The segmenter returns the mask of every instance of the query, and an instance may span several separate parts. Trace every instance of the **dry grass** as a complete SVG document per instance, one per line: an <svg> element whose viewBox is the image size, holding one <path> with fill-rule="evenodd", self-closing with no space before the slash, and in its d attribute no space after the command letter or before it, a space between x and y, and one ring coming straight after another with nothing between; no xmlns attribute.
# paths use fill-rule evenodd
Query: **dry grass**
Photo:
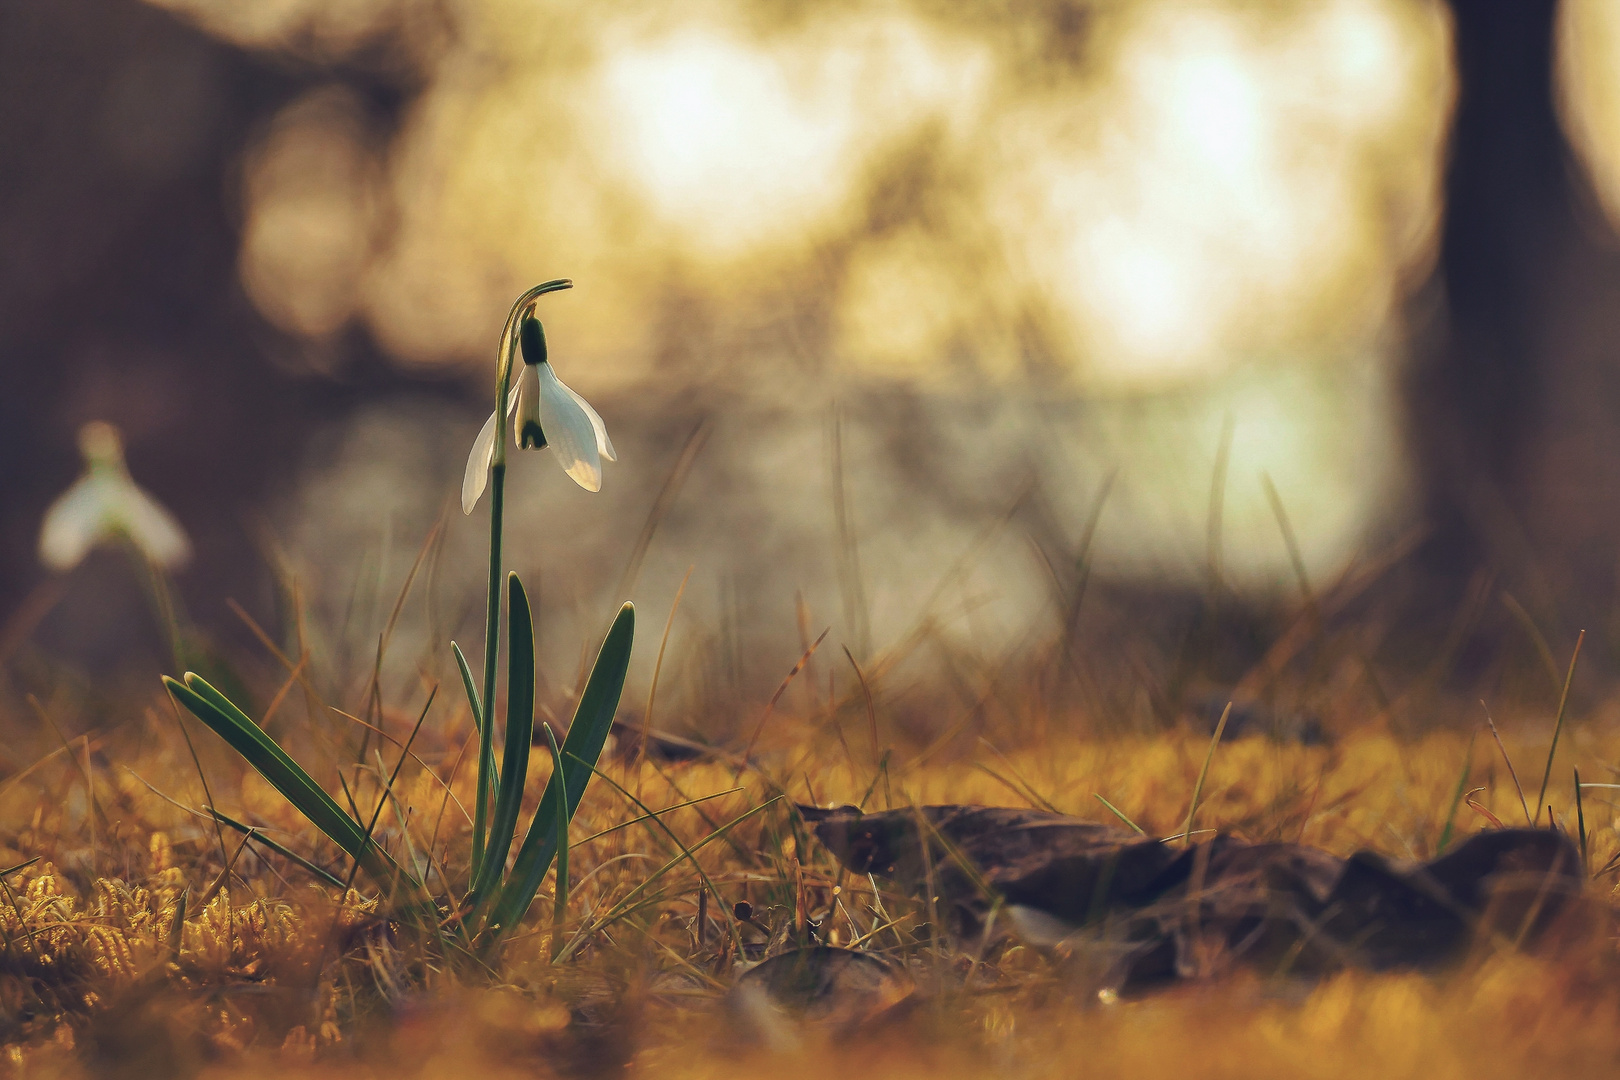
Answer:
<svg viewBox="0 0 1620 1080"><path fill-rule="evenodd" d="M17 1075L430 1075L640 1072L657 1076L796 1075L1171 1075L1610 1075L1620 1056L1620 967L1602 918L1570 931L1532 956L1496 951L1442 975L1347 973L1315 986L1236 976L1131 1002L1100 1002L1068 965L1009 941L954 941L918 903L850 877L806 834L782 799L697 855L727 901L749 899L762 922L779 926L800 904L832 942L856 941L910 962L921 991L907 1006L855 1033L740 1021L723 996L735 968L726 920L716 904L700 941L695 922L701 880L670 838L647 821L587 839L637 816L628 800L598 780L576 818L567 940L580 939L566 963L552 965L551 900L545 892L507 949L500 972L462 978L357 892L342 903L304 869L187 810L205 804L196 768L169 715L151 711L143 723L71 745L0 789L0 860L10 867L0 894L0 1036ZM1090 739L1051 735L1038 746L995 751L980 742L913 766L899 749L876 771L858 706L842 723L773 717L758 771L723 762L606 764L603 772L656 809L723 792L662 819L686 846L774 796L821 802L1039 804L1106 821L1099 793L1152 834L1179 831L1209 740L1198 732ZM1435 853L1471 740L1443 732L1405 741L1367 731L1318 748L1238 738L1219 747L1203 792L1198 822L1256 839L1300 840L1343 854L1363 847L1415 858ZM380 818L379 835L395 854L432 852L434 891L464 879L468 824L441 782L461 755L460 724L425 734ZM273 790L194 732L212 796L220 808L344 876L348 872ZM1468 787L1484 787L1457 810L1459 831L1523 818L1518 794L1493 742L1476 740ZM1554 781L1574 764L1595 778L1620 759L1620 739L1579 727L1565 733ZM1615 801L1593 788L1584 803L1593 869L1620 852ZM1550 732L1506 742L1522 776L1539 776ZM381 796L376 760L344 775L366 818ZM1576 832L1568 778L1550 789L1558 820ZM1590 891L1603 914L1613 874L1599 874ZM650 878L628 908L606 925L601 918ZM461 802L472 794L465 766L453 782ZM393 716L383 725L403 738L409 721ZM531 793L550 764L536 754Z"/></svg>

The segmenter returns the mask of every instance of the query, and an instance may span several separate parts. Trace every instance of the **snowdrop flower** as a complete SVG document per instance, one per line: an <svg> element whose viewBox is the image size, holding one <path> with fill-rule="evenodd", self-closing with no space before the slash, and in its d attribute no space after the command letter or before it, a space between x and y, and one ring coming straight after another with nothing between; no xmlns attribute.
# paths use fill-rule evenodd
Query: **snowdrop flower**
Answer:
<svg viewBox="0 0 1620 1080"><path fill-rule="evenodd" d="M50 506L45 516L39 542L40 558L51 569L64 572L76 566L94 547L118 538L128 539L150 563L168 569L178 568L188 560L192 549L184 531L171 514L130 479L118 430L104 422L92 422L81 428L79 441L87 472Z"/></svg>
<svg viewBox="0 0 1620 1080"><path fill-rule="evenodd" d="M558 379L548 362L543 328L538 320L525 315L519 332L524 369L508 397L508 416L514 418L514 437L520 449L551 449L566 472L578 485L592 492L601 490L601 459L618 460L602 419L587 401ZM473 444L463 482L462 503L463 513L470 514L486 487L496 451L497 416L492 412Z"/></svg>

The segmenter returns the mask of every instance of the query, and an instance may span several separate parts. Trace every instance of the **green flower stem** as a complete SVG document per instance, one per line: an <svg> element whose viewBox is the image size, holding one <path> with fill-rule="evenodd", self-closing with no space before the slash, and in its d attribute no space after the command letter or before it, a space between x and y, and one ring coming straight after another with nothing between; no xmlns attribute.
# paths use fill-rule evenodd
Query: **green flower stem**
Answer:
<svg viewBox="0 0 1620 1080"><path fill-rule="evenodd" d="M485 648L483 679L483 720L479 732L479 764L471 865L472 880L479 880L485 849L490 804L493 790L497 782L493 747L494 743L493 724L499 645L499 623L501 608L502 536L503 532L505 463L501 462L493 466L491 472L491 522Z"/></svg>
<svg viewBox="0 0 1620 1080"><path fill-rule="evenodd" d="M491 803L498 779L494 755L493 722L499 648L502 571L502 543L504 508L504 483L506 467L506 429L514 363L518 344L517 328L523 317L532 312L540 295L573 287L570 279L553 279L528 289L512 306L502 332L498 350L498 381L496 399L496 434L491 469L491 527L483 678L482 723L479 733L479 765L470 872L472 882L479 882L485 856Z"/></svg>
<svg viewBox="0 0 1620 1080"><path fill-rule="evenodd" d="M473 883L480 880L486 848L489 815L493 793L498 781L493 749L494 737L493 721L500 636L502 549L504 514L504 482L506 470L506 420L511 384L514 339L513 330L522 298L513 308L503 329L499 350L499 371L496 400L496 438L491 468L491 508L482 707L483 721L479 730L478 777L470 871Z"/></svg>

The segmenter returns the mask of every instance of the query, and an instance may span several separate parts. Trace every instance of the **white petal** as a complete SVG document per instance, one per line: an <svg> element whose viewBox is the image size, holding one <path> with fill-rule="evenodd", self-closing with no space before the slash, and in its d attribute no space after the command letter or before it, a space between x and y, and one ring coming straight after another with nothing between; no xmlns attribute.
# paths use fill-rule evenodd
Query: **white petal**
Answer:
<svg viewBox="0 0 1620 1080"><path fill-rule="evenodd" d="M601 455L598 447L595 428L588 413L552 372L549 364L536 365L540 387L540 422L550 445L568 475L587 491L599 491L601 486Z"/></svg>
<svg viewBox="0 0 1620 1080"><path fill-rule="evenodd" d="M160 504L131 481L123 480L119 483L113 512L115 517L114 528L124 533L149 561L167 569L177 569L190 559L191 544L179 522Z"/></svg>
<svg viewBox="0 0 1620 1080"><path fill-rule="evenodd" d="M470 515L486 487L494 453L497 430L496 416L493 411L475 439L468 460L462 486L461 503L464 514ZM517 394L510 394L511 399L516 399Z"/></svg>
<svg viewBox="0 0 1620 1080"><path fill-rule="evenodd" d="M602 455L611 461L617 461L617 457L601 417L587 401L570 387L558 380L558 385L562 387L584 411L592 423L598 449Z"/></svg>
<svg viewBox="0 0 1620 1080"><path fill-rule="evenodd" d="M107 536L106 508L97 477L84 476L50 506L43 521L39 544L39 556L47 566L58 571L66 571L77 565L95 544Z"/></svg>
<svg viewBox="0 0 1620 1080"><path fill-rule="evenodd" d="M80 480L50 507L43 523L40 541L41 560L54 569L64 571L76 566L92 548L119 535L127 537L146 559L167 569L176 569L190 558L191 545L178 521L153 498L137 486L120 468L98 468Z"/></svg>

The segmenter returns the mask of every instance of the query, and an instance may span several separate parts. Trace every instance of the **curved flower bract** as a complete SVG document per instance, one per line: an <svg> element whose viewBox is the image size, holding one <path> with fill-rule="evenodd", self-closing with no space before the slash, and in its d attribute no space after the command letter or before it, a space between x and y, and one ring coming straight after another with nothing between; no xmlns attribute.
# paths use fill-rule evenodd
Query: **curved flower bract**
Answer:
<svg viewBox="0 0 1620 1080"><path fill-rule="evenodd" d="M177 569L189 559L192 549L184 530L171 514L129 477L118 431L107 423L93 422L81 429L80 444L87 470L45 513L39 541L39 557L49 568L64 572L76 566L94 547L118 538L126 538L149 562L166 569Z"/></svg>

